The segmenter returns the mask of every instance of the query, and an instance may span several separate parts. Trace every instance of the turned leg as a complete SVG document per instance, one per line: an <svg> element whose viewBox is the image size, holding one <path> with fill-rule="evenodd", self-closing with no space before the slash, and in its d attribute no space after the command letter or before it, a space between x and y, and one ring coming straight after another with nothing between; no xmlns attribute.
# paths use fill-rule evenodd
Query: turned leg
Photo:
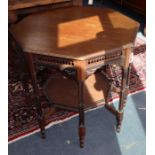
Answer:
<svg viewBox="0 0 155 155"><path fill-rule="evenodd" d="M42 138L45 139L46 138L45 129L45 121L44 114L42 109L41 104L39 100L39 97L34 98L36 99L36 106L37 104L36 108L37 106L38 120L40 129Z"/></svg>
<svg viewBox="0 0 155 155"><path fill-rule="evenodd" d="M122 77L121 90L120 94L119 107L117 114L117 132L120 132L122 124L124 112L124 108L126 104L127 100L128 91L129 87L130 69L131 68L130 64L130 60L131 48L126 48L126 50L125 48L123 52L124 58L123 64Z"/></svg>
<svg viewBox="0 0 155 155"><path fill-rule="evenodd" d="M87 77L85 68L86 66L85 67L85 62L79 60L79 61L74 62L77 70L77 74L78 88L78 95L79 111L79 137L80 147L83 148L84 146L85 135L86 131L85 124L85 120L84 116L85 116L84 110L85 108L84 104L83 89L84 85L84 81L86 78Z"/></svg>
<svg viewBox="0 0 155 155"><path fill-rule="evenodd" d="M123 80L122 85L120 96L119 107L119 109L117 115L117 132L120 132L122 124L124 112L124 108L126 104L127 100L128 90L129 88L127 84L126 83L128 78L129 72L130 71L123 70L123 77L122 82Z"/></svg>
<svg viewBox="0 0 155 155"><path fill-rule="evenodd" d="M45 138L45 122L44 115L42 109L41 102L39 100L40 93L37 83L37 79L35 69L35 65L34 67L32 55L31 53L25 53L26 58L28 66L28 67L30 74L31 78L34 91L35 98L36 104L38 115L38 120L41 132L42 138Z"/></svg>
<svg viewBox="0 0 155 155"><path fill-rule="evenodd" d="M84 116L84 110L83 95L83 81L78 81L79 96L79 135L80 147L83 148L84 146L85 131L85 127Z"/></svg>

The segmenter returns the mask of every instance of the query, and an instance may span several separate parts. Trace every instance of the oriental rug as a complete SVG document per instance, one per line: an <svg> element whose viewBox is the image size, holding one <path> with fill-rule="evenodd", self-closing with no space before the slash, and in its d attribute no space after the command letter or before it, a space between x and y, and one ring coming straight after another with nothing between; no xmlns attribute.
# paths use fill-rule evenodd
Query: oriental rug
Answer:
<svg viewBox="0 0 155 155"><path fill-rule="evenodd" d="M8 137L9 143L15 142L15 141L35 133L39 131L38 123L36 117L36 108L32 106L32 107L28 106L25 102L25 94L22 83L15 75L15 68L13 68L11 62L9 62L9 85L8 83L9 92L8 121L9 119L8 126ZM132 64L130 78L130 90L129 95L131 95L145 90L145 85L146 75L145 77L146 69L146 60L145 62L146 54L146 45L144 40L139 37L137 37L135 43L134 56L134 60ZM41 100L45 106L44 111L46 113L45 118L46 116L46 128L47 128L55 124L57 124L68 120L78 115L77 113L59 109L55 109L49 108L46 106L48 102L44 96L43 96ZM111 66L107 66L109 67L106 67L106 74L109 79L113 81L115 85L120 85L121 73L121 69L118 67L112 68ZM114 93L113 93L111 98L109 98L109 101L113 101L118 99L118 94ZM38 70L42 70L42 69L41 65ZM112 74L111 75L111 70L113 70ZM41 79L42 77L43 76L38 77Z"/></svg>

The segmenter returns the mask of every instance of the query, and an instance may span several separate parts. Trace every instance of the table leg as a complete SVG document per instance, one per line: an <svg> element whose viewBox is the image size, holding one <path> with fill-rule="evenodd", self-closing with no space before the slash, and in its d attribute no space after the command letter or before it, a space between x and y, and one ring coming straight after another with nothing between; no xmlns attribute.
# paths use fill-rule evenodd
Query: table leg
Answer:
<svg viewBox="0 0 155 155"><path fill-rule="evenodd" d="M39 124L41 131L42 138L45 138L45 122L44 115L42 109L41 102L39 100L40 93L37 83L37 79L36 75L35 68L33 61L33 58L31 53L25 53L26 58L28 66L28 67L30 74L31 78L34 91L35 98L37 110L39 116L38 119Z"/></svg>
<svg viewBox="0 0 155 155"><path fill-rule="evenodd" d="M84 113L84 109L83 94L83 81L80 81L79 79L78 83L79 95L79 133L80 147L83 148L84 146L84 142L85 132L85 128Z"/></svg>
<svg viewBox="0 0 155 155"><path fill-rule="evenodd" d="M131 66L130 65L130 60L131 48L128 48L124 49L123 53L124 57L122 73L122 77L121 90L120 94L119 107L117 115L117 132L120 132L122 124L124 112L124 108L126 104L127 100L127 98L129 87L130 70Z"/></svg>
<svg viewBox="0 0 155 155"><path fill-rule="evenodd" d="M77 75L78 87L78 94L79 110L79 135L80 147L83 148L84 146L84 142L86 130L85 125L85 119L84 115L85 117L84 107L85 109L84 105L84 101L83 92L84 82L86 78L85 65L86 64L82 62L84 61L77 61L76 63L75 61L77 71Z"/></svg>

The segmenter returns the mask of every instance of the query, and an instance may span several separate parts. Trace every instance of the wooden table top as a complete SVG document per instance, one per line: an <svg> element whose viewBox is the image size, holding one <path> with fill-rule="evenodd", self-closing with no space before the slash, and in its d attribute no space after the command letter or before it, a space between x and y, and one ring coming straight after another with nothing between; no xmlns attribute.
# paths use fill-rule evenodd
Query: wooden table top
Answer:
<svg viewBox="0 0 155 155"><path fill-rule="evenodd" d="M16 40L18 41L22 48L24 52L28 52L32 53L37 54L67 58L82 60L90 58L93 56L97 56L117 49L122 49L126 45L130 44L134 42L137 31L140 25L135 21L124 15L118 12L111 9L106 8L80 7L67 7L65 8L57 9L41 13L34 14L27 17L12 27L11 31Z"/></svg>

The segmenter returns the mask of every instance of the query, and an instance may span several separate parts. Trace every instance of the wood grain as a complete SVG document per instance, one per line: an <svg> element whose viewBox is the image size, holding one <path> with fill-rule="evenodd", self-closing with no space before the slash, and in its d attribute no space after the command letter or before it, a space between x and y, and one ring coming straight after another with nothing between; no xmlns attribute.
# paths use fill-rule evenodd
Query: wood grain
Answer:
<svg viewBox="0 0 155 155"><path fill-rule="evenodd" d="M26 8L31 7L39 6L43 5L47 5L57 3L70 1L72 0L29 0L19 1L15 0L13 1L9 1L8 7L9 11L14 10Z"/></svg>
<svg viewBox="0 0 155 155"><path fill-rule="evenodd" d="M32 53L37 54L53 56L70 58L80 60L88 59L88 58L106 53L119 48L121 49L123 46L134 42L136 32L137 32L139 25L138 23L124 15L118 12L111 9L106 9L87 7L67 7L65 8L58 9L41 13L34 14L27 17L17 24L11 28L11 31L16 40L19 42L23 50L23 51Z"/></svg>

